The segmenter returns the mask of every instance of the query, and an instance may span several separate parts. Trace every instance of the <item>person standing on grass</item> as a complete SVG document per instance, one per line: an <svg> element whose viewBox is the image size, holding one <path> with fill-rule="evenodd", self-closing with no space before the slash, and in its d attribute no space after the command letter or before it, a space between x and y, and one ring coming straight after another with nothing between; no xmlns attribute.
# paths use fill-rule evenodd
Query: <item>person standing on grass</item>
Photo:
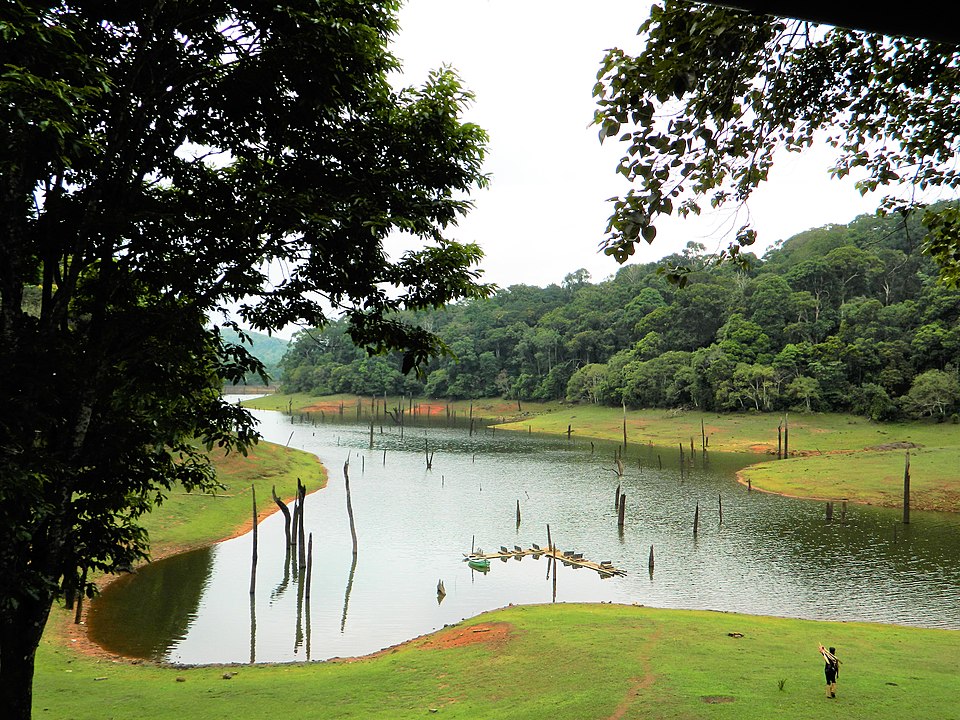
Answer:
<svg viewBox="0 0 960 720"><path fill-rule="evenodd" d="M840 660L835 656L836 649L830 646L829 650L820 645L819 650L825 661L826 695L829 698L836 698L836 683L839 670Z"/></svg>

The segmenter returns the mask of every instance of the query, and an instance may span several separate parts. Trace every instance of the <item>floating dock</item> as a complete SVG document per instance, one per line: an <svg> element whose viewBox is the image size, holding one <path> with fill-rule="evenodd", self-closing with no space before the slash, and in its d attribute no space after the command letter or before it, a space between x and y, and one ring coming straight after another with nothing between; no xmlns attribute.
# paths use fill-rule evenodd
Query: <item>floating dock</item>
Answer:
<svg viewBox="0 0 960 720"><path fill-rule="evenodd" d="M596 562L584 559L582 554L572 551L562 551L556 548L542 548L536 544L526 549L516 546L511 550L502 545L498 552L486 552L479 550L471 554L465 554L465 560L471 557L489 560L499 559L505 562L511 558L519 560L527 556L537 559L543 556L576 568L585 568L593 570L605 578L616 576L626 576L626 571L616 567L609 561Z"/></svg>

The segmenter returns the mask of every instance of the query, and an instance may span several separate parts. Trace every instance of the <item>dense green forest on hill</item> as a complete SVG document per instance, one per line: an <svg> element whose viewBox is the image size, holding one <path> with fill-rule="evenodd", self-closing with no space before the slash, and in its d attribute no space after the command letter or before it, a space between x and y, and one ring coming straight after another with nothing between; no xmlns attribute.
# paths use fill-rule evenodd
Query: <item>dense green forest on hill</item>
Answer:
<svg viewBox="0 0 960 720"><path fill-rule="evenodd" d="M453 305L417 316L417 322L440 335L454 355L433 361L422 378L401 375L399 357L369 356L352 345L342 323L297 334L281 364L281 388L288 392L422 395L457 399L500 396L525 400L565 400L636 407L685 407L716 411L801 409L861 413L877 420L905 415L947 418L960 411L960 292L938 284L936 266L922 253L923 227L899 218L864 215L847 224L812 229L778 244L761 258L751 257L750 269L715 263L697 243L656 263L628 265L603 282L592 283L586 271L571 272L561 284L542 288L520 285L499 290L492 298ZM663 271L678 266L692 269L683 289L668 282Z"/></svg>

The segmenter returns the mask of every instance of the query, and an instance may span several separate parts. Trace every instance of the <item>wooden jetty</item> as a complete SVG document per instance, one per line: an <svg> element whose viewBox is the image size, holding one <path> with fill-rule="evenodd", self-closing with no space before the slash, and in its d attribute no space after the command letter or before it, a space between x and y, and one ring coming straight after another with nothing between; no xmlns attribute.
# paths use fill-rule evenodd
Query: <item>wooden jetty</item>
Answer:
<svg viewBox="0 0 960 720"><path fill-rule="evenodd" d="M556 548L542 548L537 545L525 549L515 545L513 551L502 545L497 552L485 552L479 549L471 554L464 553L465 558L473 557L489 560L499 559L505 562L511 558L519 560L529 555L538 560L542 556L554 559L574 568L585 568L593 570L600 574L603 578L627 575L626 571L616 567L609 561L597 562L583 558L583 554L572 551L562 551Z"/></svg>

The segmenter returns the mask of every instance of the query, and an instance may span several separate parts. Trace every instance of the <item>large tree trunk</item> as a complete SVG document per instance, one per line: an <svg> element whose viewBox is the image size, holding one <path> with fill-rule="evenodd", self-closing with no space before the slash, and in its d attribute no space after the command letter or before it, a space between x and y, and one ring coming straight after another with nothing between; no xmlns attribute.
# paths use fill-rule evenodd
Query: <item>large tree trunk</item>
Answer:
<svg viewBox="0 0 960 720"><path fill-rule="evenodd" d="M31 720L32 690L36 651L49 615L50 599L46 596L44 599L23 603L15 610L6 610L0 619L0 706L5 720Z"/></svg>

